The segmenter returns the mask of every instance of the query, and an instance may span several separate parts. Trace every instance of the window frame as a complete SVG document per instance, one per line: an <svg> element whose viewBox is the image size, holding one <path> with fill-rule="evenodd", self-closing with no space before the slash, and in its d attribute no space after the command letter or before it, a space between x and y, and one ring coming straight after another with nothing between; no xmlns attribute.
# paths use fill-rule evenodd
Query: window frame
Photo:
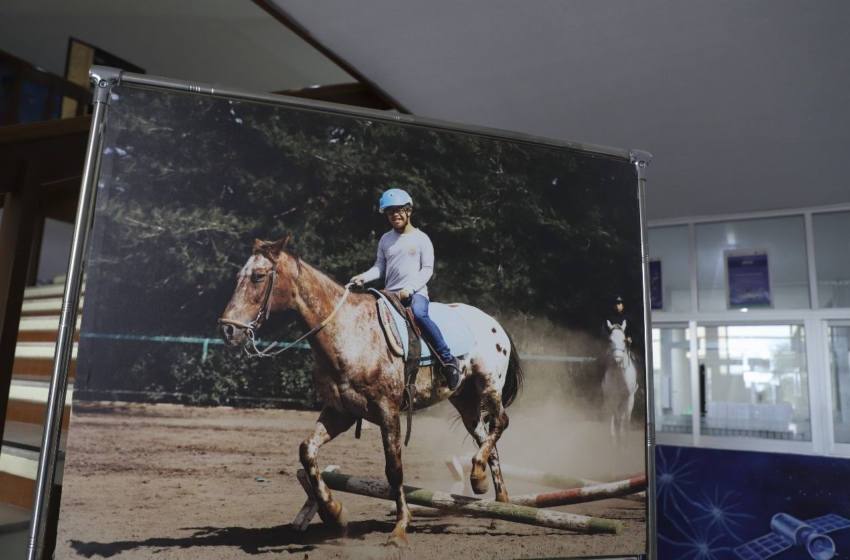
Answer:
<svg viewBox="0 0 850 560"><path fill-rule="evenodd" d="M770 325L801 325L805 330L805 348L811 431L811 441L804 442L732 436L711 436L699 434L699 421L695 414L691 434L678 434L656 431L657 444L707 448L850 457L850 443L835 443L834 436L832 401L833 392L829 359L828 327L832 325L850 326L850 308L819 308L817 275L812 223L814 215L850 211L850 204L822 207L650 221L647 228L687 226L690 252L689 257L691 289L691 312L673 312L661 310L651 311L651 328L680 328L686 324L690 330L691 402L693 411L699 407L699 366L697 330L699 326ZM700 311L698 301L696 228L697 224L796 216L804 218L806 258L808 273L810 307L799 309L766 309L711 311ZM650 246L646 254L654 254Z"/></svg>

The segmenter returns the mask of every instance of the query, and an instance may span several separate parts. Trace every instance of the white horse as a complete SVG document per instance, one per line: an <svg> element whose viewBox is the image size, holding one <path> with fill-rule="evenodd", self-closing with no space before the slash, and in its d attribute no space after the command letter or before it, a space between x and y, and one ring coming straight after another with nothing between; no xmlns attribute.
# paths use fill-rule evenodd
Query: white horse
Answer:
<svg viewBox="0 0 850 560"><path fill-rule="evenodd" d="M635 354L628 348L625 331L627 325L625 320L621 325L613 324L607 320L607 325L609 332L609 347L606 354L606 371L602 385L606 412L611 418L611 436L614 442L621 447L625 445L625 435L629 425L637 389L637 366Z"/></svg>

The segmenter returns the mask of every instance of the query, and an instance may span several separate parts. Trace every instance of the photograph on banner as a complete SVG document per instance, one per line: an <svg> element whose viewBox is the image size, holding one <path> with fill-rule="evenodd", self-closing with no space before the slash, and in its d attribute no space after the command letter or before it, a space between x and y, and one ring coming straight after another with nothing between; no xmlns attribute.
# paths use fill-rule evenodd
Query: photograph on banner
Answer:
<svg viewBox="0 0 850 560"><path fill-rule="evenodd" d="M772 308L768 252L763 250L729 250L724 252L724 257L726 272L727 300L729 309L758 308Z"/></svg>
<svg viewBox="0 0 850 560"><path fill-rule="evenodd" d="M649 258L649 280L650 302L651 309L657 309L661 310L664 306L663 297L662 268L661 260L658 258Z"/></svg>
<svg viewBox="0 0 850 560"><path fill-rule="evenodd" d="M441 558L481 554L493 558L633 555L646 553L645 392L641 233L636 170L627 158L367 116L304 107L234 101L119 85L112 92L102 154L75 379L57 549L62 557L152 557L178 550L181 558L299 555L326 557L397 557L395 546L408 546L413 558Z"/></svg>

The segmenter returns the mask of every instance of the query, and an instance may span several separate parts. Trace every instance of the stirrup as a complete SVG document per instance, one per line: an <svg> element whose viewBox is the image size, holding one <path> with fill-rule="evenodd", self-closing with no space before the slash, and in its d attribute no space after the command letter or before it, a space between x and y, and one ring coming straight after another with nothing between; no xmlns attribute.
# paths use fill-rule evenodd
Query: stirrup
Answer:
<svg viewBox="0 0 850 560"><path fill-rule="evenodd" d="M461 380L460 370L457 358L453 358L451 362L444 364L441 369L442 374L446 380L448 389L453 392L459 387Z"/></svg>

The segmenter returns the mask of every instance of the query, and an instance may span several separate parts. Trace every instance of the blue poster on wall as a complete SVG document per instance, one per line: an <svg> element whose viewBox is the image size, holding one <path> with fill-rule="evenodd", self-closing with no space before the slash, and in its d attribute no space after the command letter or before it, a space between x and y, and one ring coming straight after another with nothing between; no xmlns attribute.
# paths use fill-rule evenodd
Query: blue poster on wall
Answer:
<svg viewBox="0 0 850 560"><path fill-rule="evenodd" d="M649 274L650 296L651 309L663 309L662 271L660 259L653 259L649 261Z"/></svg>
<svg viewBox="0 0 850 560"><path fill-rule="evenodd" d="M768 255L764 252L753 252L743 254L738 252L726 254L726 261L728 296L728 307L734 309L754 307L772 307L769 274Z"/></svg>
<svg viewBox="0 0 850 560"><path fill-rule="evenodd" d="M659 559L687 558L711 560L798 560L848 558L850 552L850 460L828 457L657 446L657 527Z"/></svg>

